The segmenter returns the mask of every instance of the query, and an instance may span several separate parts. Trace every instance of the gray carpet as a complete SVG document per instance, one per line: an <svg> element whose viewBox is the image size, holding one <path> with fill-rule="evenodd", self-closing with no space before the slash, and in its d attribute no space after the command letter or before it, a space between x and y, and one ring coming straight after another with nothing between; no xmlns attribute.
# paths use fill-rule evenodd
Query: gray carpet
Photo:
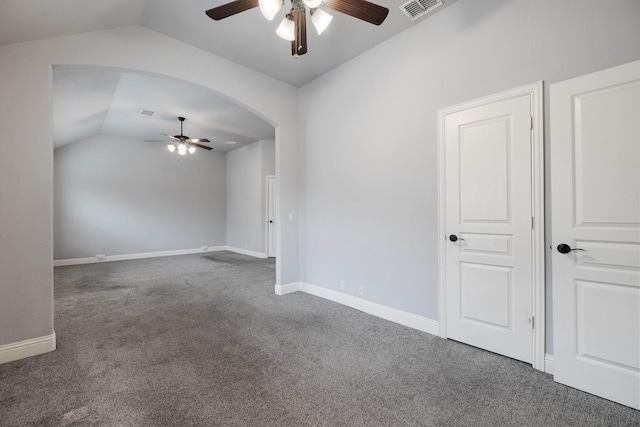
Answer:
<svg viewBox="0 0 640 427"><path fill-rule="evenodd" d="M516 361L397 325L310 295L298 293L280 297L274 294L274 260L259 260L226 252L55 268L55 328L58 339L58 351L0 366L0 426L46 425L191 426L443 426L640 425L640 412L552 382L552 378Z"/></svg>

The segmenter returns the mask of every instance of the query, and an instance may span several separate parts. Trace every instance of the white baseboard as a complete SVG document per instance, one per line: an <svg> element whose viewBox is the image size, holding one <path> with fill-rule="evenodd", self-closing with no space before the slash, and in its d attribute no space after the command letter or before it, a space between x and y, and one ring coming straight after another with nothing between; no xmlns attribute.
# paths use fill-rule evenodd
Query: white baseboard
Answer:
<svg viewBox="0 0 640 427"><path fill-rule="evenodd" d="M330 300L381 318L415 329L434 335L439 336L439 322L435 320L427 318L382 305L365 300L351 295L303 282L296 282L284 285L275 284L275 293L278 295L285 295L289 293L300 291L326 299Z"/></svg>
<svg viewBox="0 0 640 427"><path fill-rule="evenodd" d="M0 346L0 364L6 363L30 357L56 350L56 337L55 332L50 335L4 345Z"/></svg>
<svg viewBox="0 0 640 427"><path fill-rule="evenodd" d="M139 253L115 255L106 255L104 260L99 260L95 257L91 257L70 259L54 260L53 263L54 267L71 265L75 265L92 263L118 261L170 256L203 253L227 250L227 246L211 246L204 250L202 248L186 249Z"/></svg>
<svg viewBox="0 0 640 427"><path fill-rule="evenodd" d="M301 291L301 287L302 283L300 282L295 282L290 284L282 285L276 284L275 287L275 293L280 296L299 291Z"/></svg>
<svg viewBox="0 0 640 427"><path fill-rule="evenodd" d="M554 375L554 356L549 354L545 354L544 361L544 372L549 374Z"/></svg>
<svg viewBox="0 0 640 427"><path fill-rule="evenodd" d="M267 254L266 253L243 249L231 246L225 246L226 250L237 253L250 256L257 258L267 258Z"/></svg>
<svg viewBox="0 0 640 427"><path fill-rule="evenodd" d="M103 261L98 261L97 262L96 257L89 257L85 258L65 259L58 260L54 260L53 263L54 267L63 266L74 265L87 264L99 262L105 262Z"/></svg>

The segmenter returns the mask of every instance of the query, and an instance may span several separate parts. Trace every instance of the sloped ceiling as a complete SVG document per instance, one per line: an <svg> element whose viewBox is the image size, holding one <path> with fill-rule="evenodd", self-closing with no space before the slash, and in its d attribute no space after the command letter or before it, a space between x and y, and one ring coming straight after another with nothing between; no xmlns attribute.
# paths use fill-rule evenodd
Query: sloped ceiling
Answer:
<svg viewBox="0 0 640 427"><path fill-rule="evenodd" d="M53 73L53 130L54 148L78 141L96 134L103 134L143 140L170 141L160 134L176 135L180 133L179 116L185 117L184 134L194 138L205 138L211 141L208 145L221 152L226 152L262 139L275 139L274 126L244 108L219 96L207 89L186 82L155 76L134 73L108 68L84 66L55 66ZM156 115L152 117L138 113L140 109L155 111ZM238 144L229 145L232 140Z"/></svg>
<svg viewBox="0 0 640 427"><path fill-rule="evenodd" d="M285 5L272 21L265 20L258 7L215 22L206 15L205 11L226 3L231 0L45 0L1 0L0 5L0 44L6 44L132 25L141 25L295 86L301 86L415 24L427 19L431 14L439 12L457 0L443 0L444 6L412 22L398 8L405 0L374 0L378 4L390 9L389 15L379 27L324 7L335 18L322 35L318 36L311 24L308 29L308 40L309 52L297 59L291 56L290 43L278 37L274 32L290 6L290 0L285 0Z"/></svg>
<svg viewBox="0 0 640 427"><path fill-rule="evenodd" d="M334 18L327 30L319 37L311 24L308 28L308 53L296 59L291 56L290 43L279 38L274 32L290 5L289 0L273 21L265 20L258 7L216 22L204 14L206 10L225 4L230 0L45 0L1 0L0 5L0 45L133 25L144 26L297 87L307 83L420 21L428 18L429 14L412 22L398 9L403 0L375 0L376 3L389 8L390 12L383 25L376 26L328 9ZM160 133L174 135L179 133L178 116L186 117L184 133L192 137L210 139L216 151L228 151L261 139L274 139L274 128L259 117L203 88L159 77L107 69L75 66L54 68L53 112L54 146L58 147L97 134L108 134L145 140L161 138ZM140 108L159 112L154 118L136 114ZM437 13L457 0L444 0L444 6L431 13ZM224 141L238 141L236 145L226 145Z"/></svg>

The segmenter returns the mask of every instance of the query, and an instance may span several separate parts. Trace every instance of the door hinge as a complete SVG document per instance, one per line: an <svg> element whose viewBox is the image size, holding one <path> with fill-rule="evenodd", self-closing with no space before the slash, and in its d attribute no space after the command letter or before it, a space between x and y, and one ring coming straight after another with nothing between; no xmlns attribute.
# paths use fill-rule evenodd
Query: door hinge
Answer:
<svg viewBox="0 0 640 427"><path fill-rule="evenodd" d="M530 120L530 130L533 130L533 127L534 119L531 115Z"/></svg>
<svg viewBox="0 0 640 427"><path fill-rule="evenodd" d="M535 318L533 315L530 319L530 324L531 322L532 329L535 329Z"/></svg>
<svg viewBox="0 0 640 427"><path fill-rule="evenodd" d="M534 217L531 217L531 229L534 229Z"/></svg>

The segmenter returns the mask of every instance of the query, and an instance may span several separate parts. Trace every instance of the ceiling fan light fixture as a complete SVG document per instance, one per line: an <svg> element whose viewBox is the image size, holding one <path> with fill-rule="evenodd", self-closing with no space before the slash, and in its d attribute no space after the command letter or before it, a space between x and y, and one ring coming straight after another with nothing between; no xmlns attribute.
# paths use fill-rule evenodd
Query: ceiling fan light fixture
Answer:
<svg viewBox="0 0 640 427"><path fill-rule="evenodd" d="M177 148L175 144L170 144L166 147L168 147L169 151L173 153Z"/></svg>
<svg viewBox="0 0 640 427"><path fill-rule="evenodd" d="M181 142L178 145L178 154L183 155L185 155L187 151L187 146L185 143Z"/></svg>
<svg viewBox="0 0 640 427"><path fill-rule="evenodd" d="M334 17L320 9L311 9L311 20L319 36L328 26Z"/></svg>
<svg viewBox="0 0 640 427"><path fill-rule="evenodd" d="M292 15L288 13L281 22L279 26L276 30L276 34L280 37L286 40L291 41L295 41L295 27Z"/></svg>
<svg viewBox="0 0 640 427"><path fill-rule="evenodd" d="M308 7L311 9L314 9L322 5L323 1L324 0L303 0L303 3Z"/></svg>
<svg viewBox="0 0 640 427"><path fill-rule="evenodd" d="M189 146L188 151L190 154L194 154L194 153L196 150L197 149L193 146Z"/></svg>
<svg viewBox="0 0 640 427"><path fill-rule="evenodd" d="M273 20L278 11L283 7L284 1L282 0L259 0L259 6L262 13L266 19L270 21Z"/></svg>

